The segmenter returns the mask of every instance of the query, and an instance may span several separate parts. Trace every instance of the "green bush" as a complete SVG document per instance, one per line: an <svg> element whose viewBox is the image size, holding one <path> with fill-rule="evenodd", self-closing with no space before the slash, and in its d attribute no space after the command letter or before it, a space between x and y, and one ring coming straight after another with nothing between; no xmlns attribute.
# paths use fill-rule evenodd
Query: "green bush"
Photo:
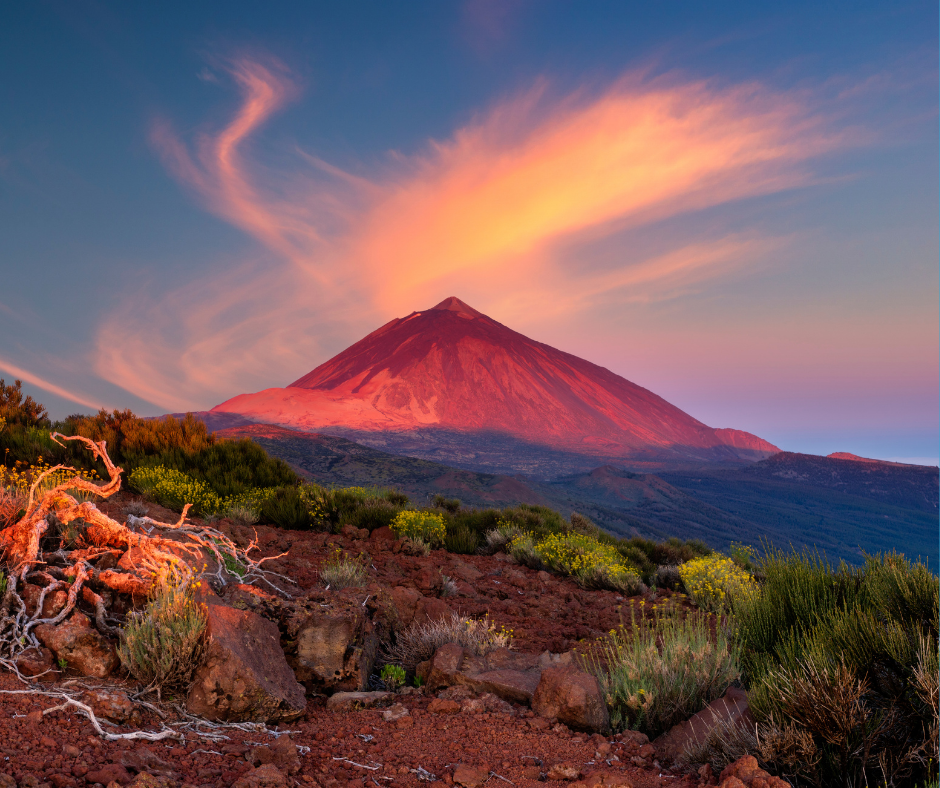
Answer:
<svg viewBox="0 0 940 788"><path fill-rule="evenodd" d="M300 488L291 486L277 488L274 493L265 499L261 507L261 518L282 528L296 530L308 528L313 522L308 507L308 502Z"/></svg>
<svg viewBox="0 0 940 788"><path fill-rule="evenodd" d="M22 384L20 380L16 380L8 386L0 377L0 417L8 427L17 426L27 428L48 429L51 425L48 415L44 406L34 401L31 396L24 397L22 391Z"/></svg>
<svg viewBox="0 0 940 788"><path fill-rule="evenodd" d="M194 582L177 569L171 568L157 578L147 608L140 613L132 613L127 619L118 649L121 662L131 675L143 685L146 690L155 690L159 694L165 689L186 691L202 653L207 618L204 606L194 600Z"/></svg>
<svg viewBox="0 0 940 788"><path fill-rule="evenodd" d="M408 538L418 540L430 545L443 545L446 535L446 527L441 515L433 512L406 510L401 512L395 517L390 526L391 530L400 538Z"/></svg>
<svg viewBox="0 0 940 788"><path fill-rule="evenodd" d="M445 539L445 547L448 552L460 554L474 554L479 546L480 542L480 538L477 532L462 524L452 526L447 524Z"/></svg>
<svg viewBox="0 0 940 788"><path fill-rule="evenodd" d="M728 686L739 678L738 649L731 641L727 629L719 625L712 639L708 616L693 613L685 618L657 617L653 623L642 627L634 618L631 628L612 632L605 640L602 649L589 661L607 700L613 727L618 731L629 729L641 730L652 739L701 710L724 693Z"/></svg>
<svg viewBox="0 0 940 788"><path fill-rule="evenodd" d="M442 495L439 494L434 496L432 503L433 507L443 509L453 514L457 513L461 509L461 504L460 500L455 498L449 499Z"/></svg>
<svg viewBox="0 0 940 788"><path fill-rule="evenodd" d="M362 557L352 558L339 549L334 549L321 566L319 572L320 579L323 584L334 590L339 590L350 587L359 587L365 584L367 577L365 563Z"/></svg>
<svg viewBox="0 0 940 788"><path fill-rule="evenodd" d="M792 770L792 776L822 784L834 784L842 779L849 784L908 784L936 777L938 580L923 564L913 564L897 554L872 556L860 570L842 564L836 569L817 554L788 554L770 549L759 564L764 579L759 591L735 607L737 631L752 709L760 723L790 726L802 735L803 752L770 754L766 758L779 771Z"/></svg>

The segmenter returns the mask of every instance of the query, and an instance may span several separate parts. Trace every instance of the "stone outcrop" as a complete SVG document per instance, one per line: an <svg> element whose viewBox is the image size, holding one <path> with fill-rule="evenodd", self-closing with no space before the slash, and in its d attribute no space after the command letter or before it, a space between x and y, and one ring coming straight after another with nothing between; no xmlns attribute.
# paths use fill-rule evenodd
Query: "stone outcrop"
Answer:
<svg viewBox="0 0 940 788"><path fill-rule="evenodd" d="M556 718L572 729L592 731L607 731L610 726L608 710L596 678L572 664L546 667L543 671L532 701L532 709L541 716L552 719Z"/></svg>
<svg viewBox="0 0 940 788"><path fill-rule="evenodd" d="M273 721L294 719L302 715L306 707L305 694L284 656L277 627L254 612L210 603L207 608L208 614L206 659L196 673L187 701L187 708L192 713L212 720L227 721Z"/></svg>
<svg viewBox="0 0 940 788"><path fill-rule="evenodd" d="M658 737L653 743L658 757L664 761L676 760L687 747L704 743L717 727L731 725L752 728L754 723L748 704L746 691L735 687L729 687L724 696L714 701L704 709L688 719L674 726L667 732Z"/></svg>
<svg viewBox="0 0 940 788"><path fill-rule="evenodd" d="M356 594L339 592L335 594L322 593L308 599L291 613L286 623L287 632L294 645L290 655L290 661L298 680L311 692L362 691L368 689L368 682L374 666L379 642L378 633L370 615L372 611Z"/></svg>
<svg viewBox="0 0 940 788"><path fill-rule="evenodd" d="M111 674L120 664L114 644L92 627L88 617L75 611L66 621L57 625L43 624L36 627L34 631L42 644L52 651L56 659L64 662L67 670L80 675L98 678L103 678Z"/></svg>
<svg viewBox="0 0 940 788"><path fill-rule="evenodd" d="M773 776L760 768L756 759L750 755L745 755L724 769L719 778L719 788L788 788L790 784L781 778Z"/></svg>

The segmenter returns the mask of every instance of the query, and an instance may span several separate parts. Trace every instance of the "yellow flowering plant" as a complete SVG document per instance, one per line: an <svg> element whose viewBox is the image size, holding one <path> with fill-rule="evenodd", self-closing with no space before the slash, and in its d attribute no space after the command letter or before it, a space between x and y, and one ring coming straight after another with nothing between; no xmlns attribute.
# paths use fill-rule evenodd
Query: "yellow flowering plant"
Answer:
<svg viewBox="0 0 940 788"><path fill-rule="evenodd" d="M736 600L749 597L756 591L757 585L752 576L731 559L716 553L708 556L691 560L681 565L679 571L683 583L692 601L702 609L717 613L730 613Z"/></svg>
<svg viewBox="0 0 940 788"><path fill-rule="evenodd" d="M398 538L409 538L424 542L431 545L438 545L443 544L446 534L446 527L442 516L436 513L423 511L405 510L395 516L390 525L390 529Z"/></svg>

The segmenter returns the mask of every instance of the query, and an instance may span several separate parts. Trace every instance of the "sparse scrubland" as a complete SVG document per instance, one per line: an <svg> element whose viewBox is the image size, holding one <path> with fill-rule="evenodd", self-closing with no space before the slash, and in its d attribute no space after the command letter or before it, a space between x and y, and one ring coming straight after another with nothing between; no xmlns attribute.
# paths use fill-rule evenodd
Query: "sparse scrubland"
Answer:
<svg viewBox="0 0 940 788"><path fill-rule="evenodd" d="M30 506L30 486L55 464L75 465L86 480L104 476L107 469L74 442L53 442L49 431L106 442L108 452L134 492L167 508L213 519L324 533L387 529L417 554L440 548L459 555L488 555L571 579L584 590L605 589L653 607L652 616L630 617L602 638L579 645L583 665L595 674L604 693L614 730L636 729L654 737L704 708L734 684L746 688L756 727L718 727L706 743L688 749L683 757L693 768L708 762L717 770L748 752L767 770L802 786L935 786L938 760L938 578L924 565L895 554L871 556L863 567L833 566L818 554L785 552L765 544L757 551L739 544L725 557L696 541L616 539L577 513L567 519L551 509L524 504L500 509L465 509L458 500L439 497L419 508L398 491L376 487L330 488L310 482L248 440L218 440L194 419L142 420L127 411L72 417L52 425L42 407L0 380L0 529L12 527ZM205 618L194 598L196 578L169 569L156 578L148 605L126 617L119 653L127 673L148 690L184 689L201 654ZM487 621L457 615L412 625L386 637L375 682L394 689L414 681L415 668L445 643L457 643L477 656L512 644L513 633ZM359 588L368 582L367 559L337 550L318 568L322 587ZM50 473L32 493L34 498L75 474L62 470ZM233 577L242 577L246 567L234 553L224 564ZM79 519L56 533L64 545L83 525Z"/></svg>

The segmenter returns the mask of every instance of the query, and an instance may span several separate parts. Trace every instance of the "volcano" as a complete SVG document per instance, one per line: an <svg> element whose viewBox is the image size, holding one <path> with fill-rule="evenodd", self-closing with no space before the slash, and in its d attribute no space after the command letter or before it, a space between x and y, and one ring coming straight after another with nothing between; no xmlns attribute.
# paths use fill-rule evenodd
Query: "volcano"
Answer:
<svg viewBox="0 0 940 788"><path fill-rule="evenodd" d="M286 387L237 396L211 409L209 416L238 415L246 420L308 431L350 435L361 442L389 446L382 436L420 436L419 444L432 449L436 436L447 436L446 444L453 447L455 436L468 439L477 453L488 444L516 445L608 460L612 458L657 461L755 461L780 451L777 447L745 431L710 428L655 394L599 366L521 335L452 296L430 309L393 320Z"/></svg>

